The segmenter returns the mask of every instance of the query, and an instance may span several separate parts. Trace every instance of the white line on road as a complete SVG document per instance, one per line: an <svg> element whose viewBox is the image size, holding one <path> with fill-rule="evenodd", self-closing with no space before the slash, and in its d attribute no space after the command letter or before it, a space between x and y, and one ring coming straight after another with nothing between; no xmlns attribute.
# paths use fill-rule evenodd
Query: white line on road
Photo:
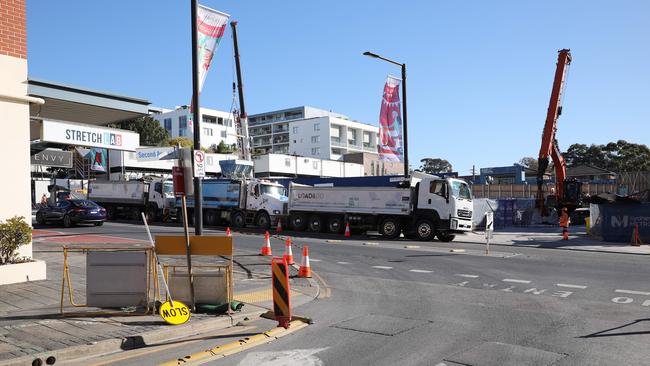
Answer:
<svg viewBox="0 0 650 366"><path fill-rule="evenodd" d="M384 269L388 270L393 268L394 267L386 266L372 266L372 268L380 269Z"/></svg>
<svg viewBox="0 0 650 366"><path fill-rule="evenodd" d="M347 262L340 261L335 263L339 264L346 265L351 263Z"/></svg>
<svg viewBox="0 0 650 366"><path fill-rule="evenodd" d="M478 275L464 274L456 274L456 276L458 276L466 278L476 278L480 277Z"/></svg>
<svg viewBox="0 0 650 366"><path fill-rule="evenodd" d="M528 284L532 282L527 280L509 279L504 279L501 281L506 282L517 283L521 283Z"/></svg>
<svg viewBox="0 0 650 366"><path fill-rule="evenodd" d="M618 289L616 289L615 292L620 293L633 294L637 295L641 295L650 296L650 292L646 292L630 290Z"/></svg>
<svg viewBox="0 0 650 366"><path fill-rule="evenodd" d="M411 271L409 272L422 273L432 273L433 271L428 270L412 269L408 271Z"/></svg>
<svg viewBox="0 0 650 366"><path fill-rule="evenodd" d="M559 283L555 286L569 288L586 289L587 287L588 286L581 285L565 284Z"/></svg>
<svg viewBox="0 0 650 366"><path fill-rule="evenodd" d="M317 262L321 262L321 260L319 259L310 259L310 261Z"/></svg>

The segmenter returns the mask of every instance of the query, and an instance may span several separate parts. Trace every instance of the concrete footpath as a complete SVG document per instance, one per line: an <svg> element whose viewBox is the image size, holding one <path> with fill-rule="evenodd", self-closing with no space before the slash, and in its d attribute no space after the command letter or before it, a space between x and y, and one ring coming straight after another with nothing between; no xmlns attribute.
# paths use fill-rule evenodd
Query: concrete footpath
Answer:
<svg viewBox="0 0 650 366"><path fill-rule="evenodd" d="M231 327L244 320L252 320L272 308L272 296L270 270L270 257L262 257L254 253L236 251L234 272L235 300L247 303L242 309L231 316L223 315L194 314L187 324L176 326L167 325L159 315L129 315L130 309L122 309L124 316L61 316L59 309L63 268L63 256L60 241L50 241L47 236L34 237L34 258L47 261L47 280L0 286L0 365L19 365L32 364L33 359L40 358L44 364L48 357L55 357L57 364L74 359L138 348L156 343ZM75 291L75 302L84 304L86 279L85 255L80 253L69 254L69 265L72 284ZM293 307L309 302L318 295L318 285L312 279L293 278L291 282ZM66 290L65 311L72 312L89 311L94 309L71 307L69 303ZM139 245L136 243L122 243L122 245ZM88 246L102 244L89 242ZM292 267L292 276L297 271Z"/></svg>
<svg viewBox="0 0 650 366"><path fill-rule="evenodd" d="M644 244L637 246L633 246L629 243L622 243L608 242L590 237L586 232L585 226L575 226L570 228L569 240L562 240L562 235L560 227L548 226L530 226L526 227L517 227L497 228L494 232L489 244L506 246L556 249L597 252L629 254L646 255L650 255L650 245ZM476 244L485 246L484 232L477 232L466 234L467 235L458 236L454 242Z"/></svg>

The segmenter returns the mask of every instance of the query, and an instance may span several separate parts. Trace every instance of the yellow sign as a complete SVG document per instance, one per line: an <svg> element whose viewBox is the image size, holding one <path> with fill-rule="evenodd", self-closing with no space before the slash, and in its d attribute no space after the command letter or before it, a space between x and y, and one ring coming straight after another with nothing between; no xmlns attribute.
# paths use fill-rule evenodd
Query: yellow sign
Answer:
<svg viewBox="0 0 650 366"><path fill-rule="evenodd" d="M190 310L186 305L179 301L173 301L173 307L170 301L167 301L160 306L159 313L164 320L168 323L173 325L177 325L185 323L189 320L191 315Z"/></svg>

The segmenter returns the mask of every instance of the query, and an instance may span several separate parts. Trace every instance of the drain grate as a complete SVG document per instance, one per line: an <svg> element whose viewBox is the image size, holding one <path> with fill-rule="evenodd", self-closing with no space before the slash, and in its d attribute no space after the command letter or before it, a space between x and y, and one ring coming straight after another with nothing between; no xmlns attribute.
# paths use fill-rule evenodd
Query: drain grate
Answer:
<svg viewBox="0 0 650 366"><path fill-rule="evenodd" d="M431 323L427 320L420 320L374 314L368 314L334 324L332 327L366 333L375 334L386 336L395 336L415 328L421 325Z"/></svg>
<svg viewBox="0 0 650 366"><path fill-rule="evenodd" d="M447 361L469 366L543 366L552 364L567 355L534 348L496 342L486 342L444 360Z"/></svg>

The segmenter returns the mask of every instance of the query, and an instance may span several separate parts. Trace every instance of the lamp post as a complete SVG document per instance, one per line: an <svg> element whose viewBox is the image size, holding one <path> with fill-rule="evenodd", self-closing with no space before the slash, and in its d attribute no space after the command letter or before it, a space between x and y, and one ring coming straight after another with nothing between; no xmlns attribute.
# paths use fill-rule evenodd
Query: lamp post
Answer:
<svg viewBox="0 0 650 366"><path fill-rule="evenodd" d="M406 64L397 62L393 60L386 58L371 52L365 51L363 55L383 60L385 61L401 67L402 87L402 102L403 128L404 150L404 176L407 177L409 176L408 147L407 119L407 108L406 85Z"/></svg>

